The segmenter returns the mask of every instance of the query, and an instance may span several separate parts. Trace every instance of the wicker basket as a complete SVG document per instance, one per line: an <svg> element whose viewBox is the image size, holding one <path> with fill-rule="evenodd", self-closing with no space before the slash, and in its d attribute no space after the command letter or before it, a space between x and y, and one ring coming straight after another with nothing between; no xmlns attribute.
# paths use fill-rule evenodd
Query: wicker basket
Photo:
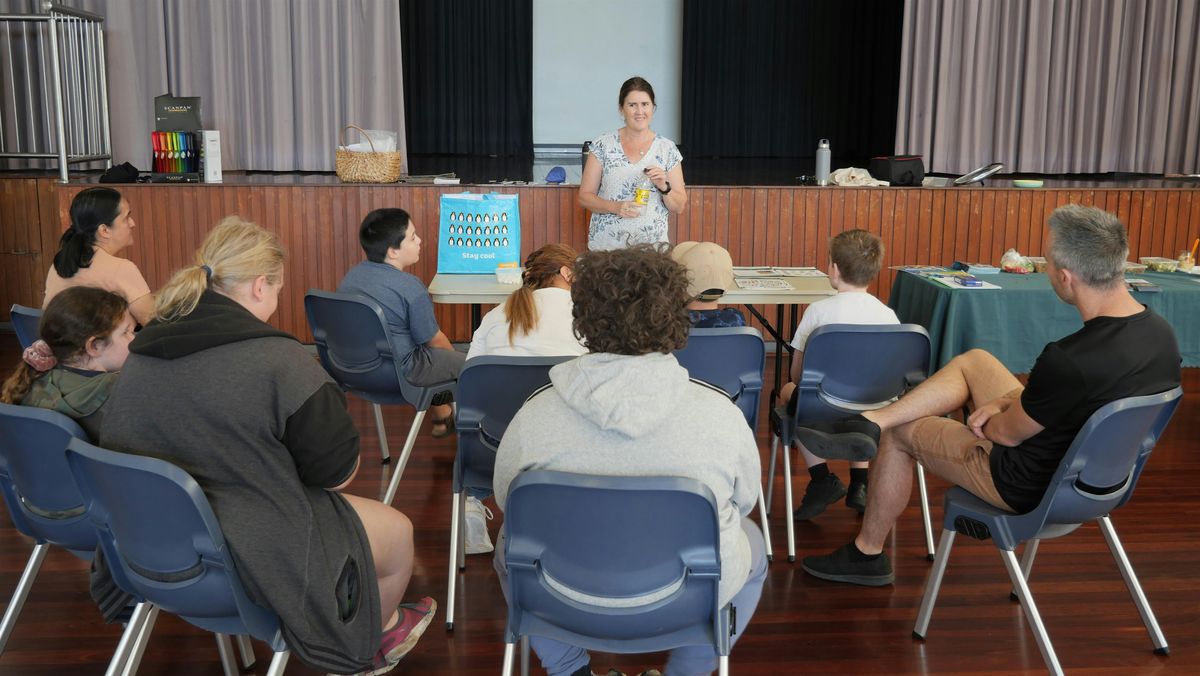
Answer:
<svg viewBox="0 0 1200 676"><path fill-rule="evenodd" d="M397 151L388 151L382 152L374 151L374 145L370 138L362 128L355 125L348 125L340 132L339 145L336 151L336 173L341 181L359 183L395 183L401 175L401 154ZM345 131L352 128L358 130L365 137L372 148L372 152L354 152L345 149Z"/></svg>

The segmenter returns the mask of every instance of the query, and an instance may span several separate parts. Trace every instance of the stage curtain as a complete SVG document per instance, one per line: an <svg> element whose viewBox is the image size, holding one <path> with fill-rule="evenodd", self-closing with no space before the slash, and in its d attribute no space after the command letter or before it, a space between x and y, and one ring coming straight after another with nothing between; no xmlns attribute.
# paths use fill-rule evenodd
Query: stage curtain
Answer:
<svg viewBox="0 0 1200 676"><path fill-rule="evenodd" d="M201 96L204 122L221 131L223 168L281 171L332 171L340 131L346 124L397 132L402 158L408 158L404 147L405 131L399 15L395 4L382 0L266 0L251 2L240 0L165 0L168 80L173 94ZM351 130L347 143L365 140ZM140 103L151 107L152 99Z"/></svg>
<svg viewBox="0 0 1200 676"><path fill-rule="evenodd" d="M853 2L823 2L811 0L688 0L684 3L682 109L682 150L690 157L813 157L819 138L831 140L835 167L891 151L894 144L895 115L903 4L892 0Z"/></svg>
<svg viewBox="0 0 1200 676"><path fill-rule="evenodd" d="M532 0L400 0L406 109L410 153L419 154L495 155L532 155Z"/></svg>
<svg viewBox="0 0 1200 676"><path fill-rule="evenodd" d="M1200 171L1200 11L1195 0L1052 0L1008 0L1004 2L960 2L956 0L909 0L906 8L896 150L924 153L929 170L958 174L989 162L1003 162L1009 171L1052 174L1124 172L1151 173Z"/></svg>

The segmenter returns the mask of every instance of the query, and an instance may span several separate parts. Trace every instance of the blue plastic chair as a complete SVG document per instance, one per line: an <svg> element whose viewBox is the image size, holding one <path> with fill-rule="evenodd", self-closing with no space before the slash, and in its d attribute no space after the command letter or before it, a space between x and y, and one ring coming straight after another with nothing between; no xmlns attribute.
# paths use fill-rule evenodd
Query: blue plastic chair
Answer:
<svg viewBox="0 0 1200 676"><path fill-rule="evenodd" d="M741 410L752 432L756 436L762 390L765 359L765 349L761 334L757 329L746 327L727 327L723 328L692 328L687 345L674 353L677 360L689 373L691 377L715 386L724 391ZM768 502L760 484L759 513L769 563L773 559L768 519Z"/></svg>
<svg viewBox="0 0 1200 676"><path fill-rule="evenodd" d="M88 518L97 531L108 567L117 586L140 600L121 640L114 665L129 661L128 673L135 672L159 609L175 614L191 624L217 634L225 673L238 674L229 637L247 635L266 641L275 653L267 675L276 676L283 673L289 654L274 613L253 603L247 596L217 520L201 487L184 471L164 460L109 451L75 438L67 445L67 462L82 495Z"/></svg>
<svg viewBox="0 0 1200 676"><path fill-rule="evenodd" d="M65 453L68 442L73 439L86 439L86 434L74 421L62 414L42 408L0 404L0 486L8 512L17 531L33 539L36 543L0 624L0 654L2 654L26 599L51 545L62 547L82 559L91 561L97 543L96 532L86 517L83 501L68 469Z"/></svg>
<svg viewBox="0 0 1200 676"><path fill-rule="evenodd" d="M442 391L456 391L455 380L423 387L410 384L405 377L382 308L367 296L310 290L305 297L305 309L321 362L334 380L345 390L372 403L384 464L389 463L390 458L381 408L383 404L405 404L414 406L416 410L400 459L383 498L384 504L391 504L416 440L422 422L435 394Z"/></svg>
<svg viewBox="0 0 1200 676"><path fill-rule="evenodd" d="M22 349L26 348L38 339L39 333L39 325L42 314L40 309L13 304L10 311L11 323Z"/></svg>
<svg viewBox="0 0 1200 676"><path fill-rule="evenodd" d="M772 487L777 452L781 439L784 450L785 497L789 563L795 560L795 545L790 453L797 424L829 421L864 411L883 407L925 379L929 370L931 349L928 333L918 324L882 325L831 324L820 327L811 333L803 350L803 369L798 388L797 413L793 418L783 406L772 411L772 426L780 436L773 436L767 481ZM917 464L917 477L929 559L934 557L932 529L923 467Z"/></svg>
<svg viewBox="0 0 1200 676"><path fill-rule="evenodd" d="M542 357L515 357L485 356L469 359L459 377L459 398L456 417L457 449L454 466L446 622L447 630L453 630L457 577L456 570L465 569L465 491L470 488L492 490L496 451L509 423L530 395L550 382L549 371L555 365L575 358L570 356Z"/></svg>
<svg viewBox="0 0 1200 676"><path fill-rule="evenodd" d="M1168 654L1169 648L1108 515L1129 500L1149 456L1181 400L1181 387L1164 393L1121 399L1108 404L1094 412L1074 439L1039 505L1031 512L1018 515L995 508L958 486L946 492L944 524L938 551L913 632L915 638L924 639L955 538L959 532L981 540L991 539L999 550L1049 671L1057 675L1063 672L1035 604L1027 582L1040 540L1068 535L1086 521L1096 520L1129 590L1158 654ZM1014 550L1022 541L1027 543L1021 561L1017 560Z"/></svg>
<svg viewBox="0 0 1200 676"><path fill-rule="evenodd" d="M718 606L720 567L718 511L712 492L698 481L676 477L608 477L546 471L522 472L510 486L505 517L507 574L509 582L508 615L503 674L512 674L516 642L535 634L590 649L614 653L654 652L692 645L713 645L719 657L720 673L727 675L732 626L730 605ZM622 607L601 606L591 600L623 599L632 601L653 593L657 601ZM632 556L596 557L596 551L637 552Z"/></svg>

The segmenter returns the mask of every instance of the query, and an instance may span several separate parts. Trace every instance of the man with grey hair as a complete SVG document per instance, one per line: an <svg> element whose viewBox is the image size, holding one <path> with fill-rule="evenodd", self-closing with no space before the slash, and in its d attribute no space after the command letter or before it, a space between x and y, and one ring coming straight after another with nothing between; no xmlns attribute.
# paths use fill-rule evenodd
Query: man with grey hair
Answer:
<svg viewBox="0 0 1200 676"><path fill-rule="evenodd" d="M864 522L856 539L828 555L805 557L803 570L822 579L873 586L893 583L893 568L883 549L886 537L909 501L914 462L920 462L926 469L999 508L1022 514L1037 507L1071 442L1091 414L1113 400L1168 391L1179 385L1181 360L1174 332L1168 323L1132 297L1124 283L1123 266L1128 253L1126 229L1114 215L1092 207L1068 205L1055 210L1049 220L1047 274L1057 297L1078 309L1084 328L1046 346L1037 360L1024 387L993 355L978 349L959 355L918 387L889 406L830 423L813 425L798 431L798 440L820 457L862 460L878 451ZM942 416L970 404L973 410L965 424Z"/></svg>

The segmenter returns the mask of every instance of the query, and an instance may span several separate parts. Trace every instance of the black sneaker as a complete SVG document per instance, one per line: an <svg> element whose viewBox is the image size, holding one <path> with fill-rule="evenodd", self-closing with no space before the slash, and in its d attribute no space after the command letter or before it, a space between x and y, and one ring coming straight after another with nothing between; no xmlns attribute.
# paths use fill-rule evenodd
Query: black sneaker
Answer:
<svg viewBox="0 0 1200 676"><path fill-rule="evenodd" d="M867 484L859 482L852 482L847 492L845 502L846 506L855 510L861 514L865 512L867 501Z"/></svg>
<svg viewBox="0 0 1200 676"><path fill-rule="evenodd" d="M794 519L804 521L813 519L825 511L826 507L836 502L848 493L845 486L835 474L830 473L821 479L815 479L810 481L802 498L800 506L794 511Z"/></svg>
<svg viewBox="0 0 1200 676"><path fill-rule="evenodd" d="M849 543L827 555L805 557L802 562L803 569L809 574L821 579L867 586L884 586L894 583L895 576L888 556L884 553L872 560L855 560L858 553L853 551L854 543Z"/></svg>
<svg viewBox="0 0 1200 676"><path fill-rule="evenodd" d="M876 455L881 433L879 426L861 415L856 415L826 423L805 423L796 428L796 438L809 451L820 458L856 461L869 461Z"/></svg>

